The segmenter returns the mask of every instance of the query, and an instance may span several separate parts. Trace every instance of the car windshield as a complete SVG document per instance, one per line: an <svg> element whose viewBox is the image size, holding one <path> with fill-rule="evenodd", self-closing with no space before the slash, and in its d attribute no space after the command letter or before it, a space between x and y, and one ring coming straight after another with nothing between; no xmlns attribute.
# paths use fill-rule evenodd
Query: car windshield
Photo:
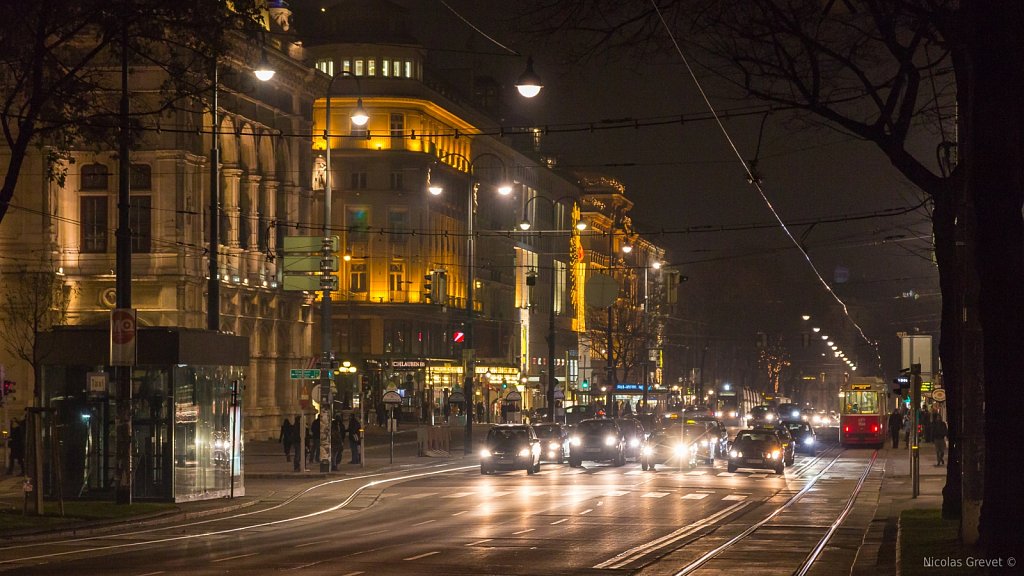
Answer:
<svg viewBox="0 0 1024 576"><path fill-rule="evenodd" d="M794 423L786 423L787 428L792 432L806 432L808 427L806 424L802 423L792 422Z"/></svg>
<svg viewBox="0 0 1024 576"><path fill-rule="evenodd" d="M526 430L521 428L494 428L489 431L488 436L488 441L497 444L504 444L526 442L529 436Z"/></svg>
<svg viewBox="0 0 1024 576"><path fill-rule="evenodd" d="M544 426L534 426L534 430L536 434L539 438L548 438L555 437L559 436L560 430L558 426L552 425L546 425Z"/></svg>
<svg viewBox="0 0 1024 576"><path fill-rule="evenodd" d="M591 421L585 421L580 423L578 428L580 432L585 433L612 432L615 431L617 427L614 421L608 420L593 420Z"/></svg>
<svg viewBox="0 0 1024 576"><path fill-rule="evenodd" d="M775 435L771 432L765 431L763 432L747 432L739 434L737 438L737 442L770 442L775 440Z"/></svg>

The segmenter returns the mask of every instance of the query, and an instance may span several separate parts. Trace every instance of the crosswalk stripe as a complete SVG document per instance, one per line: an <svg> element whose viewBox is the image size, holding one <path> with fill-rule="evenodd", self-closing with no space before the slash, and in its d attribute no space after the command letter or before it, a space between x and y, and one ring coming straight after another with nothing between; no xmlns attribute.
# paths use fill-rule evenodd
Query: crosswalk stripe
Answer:
<svg viewBox="0 0 1024 576"><path fill-rule="evenodd" d="M612 490L614 491L609 491L604 494L605 496L614 497L621 496L625 495L629 493L628 491L624 491Z"/></svg>
<svg viewBox="0 0 1024 576"><path fill-rule="evenodd" d="M664 492L647 492L642 495L642 497L655 498L661 498L666 496L670 493Z"/></svg>
<svg viewBox="0 0 1024 576"><path fill-rule="evenodd" d="M699 500L706 498L709 495L705 493L691 493L683 496L682 499Z"/></svg>
<svg viewBox="0 0 1024 576"><path fill-rule="evenodd" d="M724 501L737 501L744 500L748 497L746 495L734 494L728 494L721 499Z"/></svg>

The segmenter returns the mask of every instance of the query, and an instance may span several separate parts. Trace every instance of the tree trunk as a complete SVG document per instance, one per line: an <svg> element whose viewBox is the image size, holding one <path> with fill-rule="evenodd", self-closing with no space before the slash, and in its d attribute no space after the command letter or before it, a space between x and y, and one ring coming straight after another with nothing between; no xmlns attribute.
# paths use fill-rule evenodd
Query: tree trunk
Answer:
<svg viewBox="0 0 1024 576"><path fill-rule="evenodd" d="M1024 179L1021 172L1024 131L1024 69L1019 65L1024 59L1024 7L1016 0L968 2L963 5L966 26L966 54L970 65L967 97L970 107L962 110L965 124L964 155L968 191L976 217L976 263L979 281L980 320L983 331L985 430L984 495L979 526L981 543L994 558L1020 552L1019 522L1024 516L1024 495L1016 472L1024 467L1024 432L1019 415L1024 397L1020 380L1024 374L1024 358L1018 341L1024 332L1024 302L1020 295L1024 273L1024 223L1021 210L1024 205Z"/></svg>

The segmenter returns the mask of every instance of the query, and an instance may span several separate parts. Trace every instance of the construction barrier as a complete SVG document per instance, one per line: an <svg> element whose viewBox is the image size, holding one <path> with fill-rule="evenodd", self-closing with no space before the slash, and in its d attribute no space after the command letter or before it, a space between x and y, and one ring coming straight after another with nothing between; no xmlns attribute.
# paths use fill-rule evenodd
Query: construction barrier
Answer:
<svg viewBox="0 0 1024 576"><path fill-rule="evenodd" d="M450 452L451 436L449 427L445 426L432 426L428 427L424 426L417 429L418 453L419 456L429 456L448 455Z"/></svg>

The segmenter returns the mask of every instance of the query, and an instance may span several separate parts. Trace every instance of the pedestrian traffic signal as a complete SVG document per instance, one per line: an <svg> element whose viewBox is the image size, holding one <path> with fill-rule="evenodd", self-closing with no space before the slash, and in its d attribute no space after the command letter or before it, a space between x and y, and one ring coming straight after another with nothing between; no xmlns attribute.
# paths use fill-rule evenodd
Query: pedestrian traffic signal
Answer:
<svg viewBox="0 0 1024 576"><path fill-rule="evenodd" d="M10 380L4 379L2 385L3 397L13 396L16 392L15 387L15 382Z"/></svg>
<svg viewBox="0 0 1024 576"><path fill-rule="evenodd" d="M580 388L582 390L588 390L590 389L590 385L589 380L585 379L581 381Z"/></svg>

